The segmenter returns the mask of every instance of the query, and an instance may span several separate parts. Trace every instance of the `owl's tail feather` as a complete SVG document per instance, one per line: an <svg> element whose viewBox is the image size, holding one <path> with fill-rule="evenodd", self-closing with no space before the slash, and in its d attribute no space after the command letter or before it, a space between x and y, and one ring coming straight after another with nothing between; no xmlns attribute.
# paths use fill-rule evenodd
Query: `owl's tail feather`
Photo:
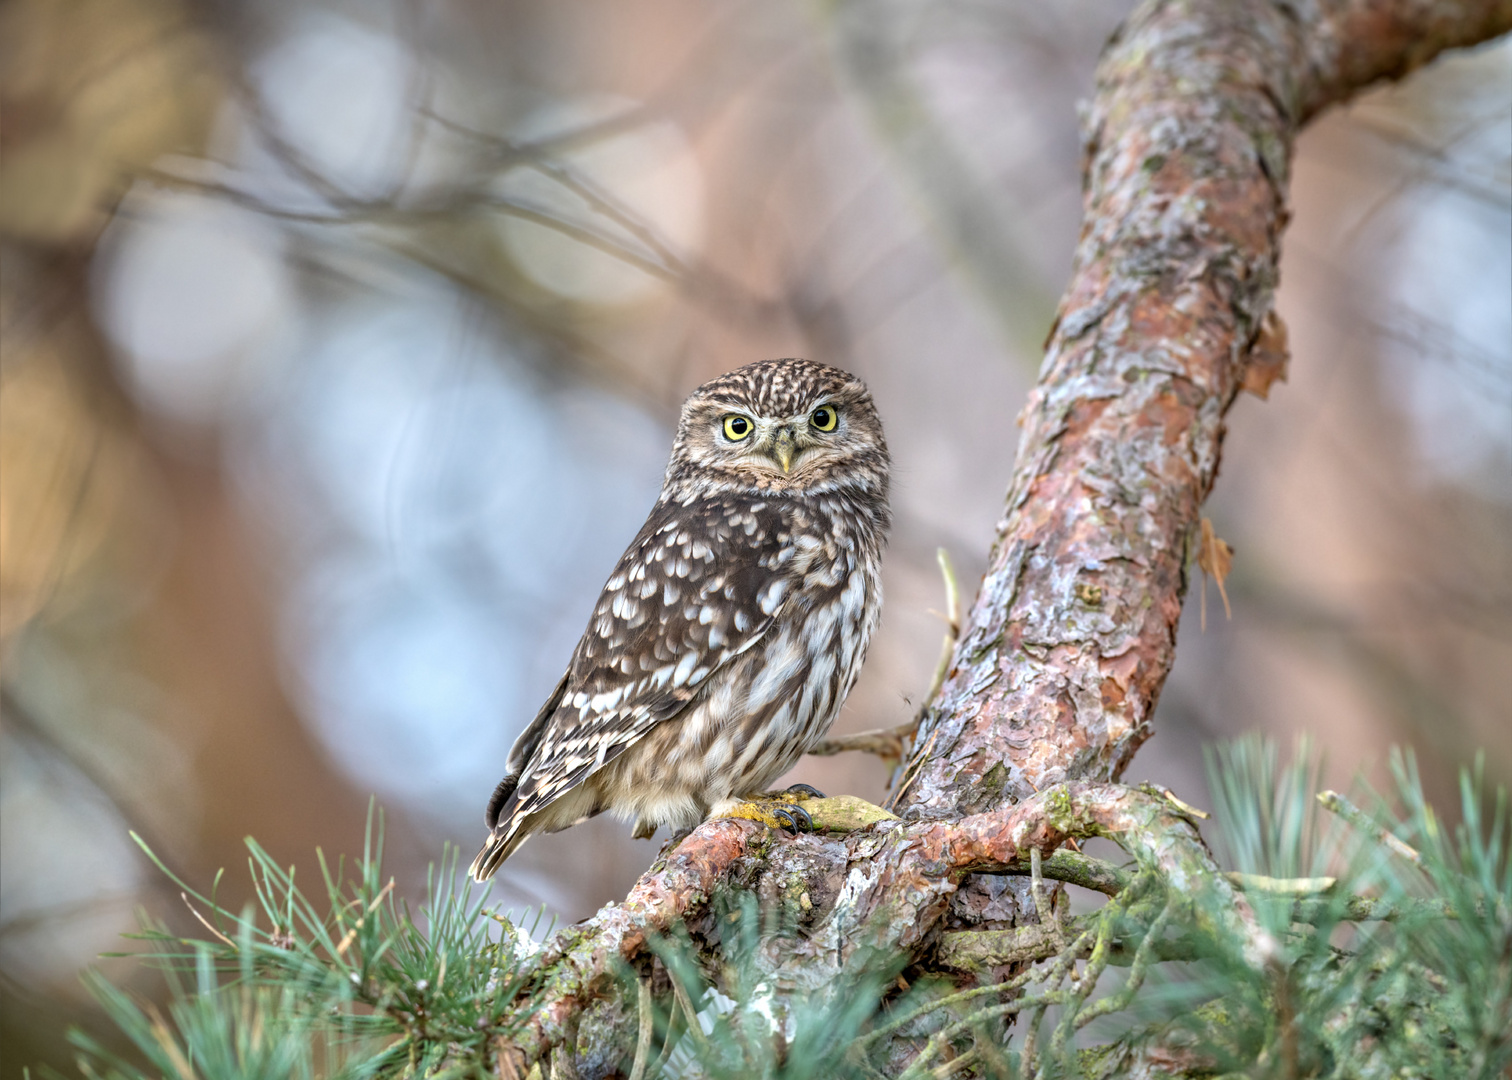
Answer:
<svg viewBox="0 0 1512 1080"><path fill-rule="evenodd" d="M511 773L501 780L490 798L485 813L485 823L492 830L500 824L501 819L507 816L517 801L516 796L519 778L518 773Z"/></svg>
<svg viewBox="0 0 1512 1080"><path fill-rule="evenodd" d="M485 811L485 819L491 833L469 869L472 877L480 883L486 882L495 874L499 867L523 842L528 834L521 830L513 812L518 803L517 797L518 774L507 775L498 785Z"/></svg>
<svg viewBox="0 0 1512 1080"><path fill-rule="evenodd" d="M508 822L492 830L470 867L470 874L476 882L485 883L492 878L506 859L522 844L529 834L520 829L509 827L515 822Z"/></svg>

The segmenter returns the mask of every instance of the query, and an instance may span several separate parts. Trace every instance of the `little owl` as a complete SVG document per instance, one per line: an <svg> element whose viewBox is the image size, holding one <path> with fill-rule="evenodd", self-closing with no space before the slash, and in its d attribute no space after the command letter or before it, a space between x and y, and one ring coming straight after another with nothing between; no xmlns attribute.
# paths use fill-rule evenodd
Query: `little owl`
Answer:
<svg viewBox="0 0 1512 1080"><path fill-rule="evenodd" d="M684 831L708 817L751 817L773 824L774 812L752 802L825 734L856 679L881 610L880 561L887 528L889 459L879 418L865 385L844 371L798 358L751 364L699 386L685 402L659 499L608 580L563 678L515 744L485 814L490 834L470 870L485 882L530 834L561 830L606 810L635 823L635 837L649 837L661 825Z"/></svg>

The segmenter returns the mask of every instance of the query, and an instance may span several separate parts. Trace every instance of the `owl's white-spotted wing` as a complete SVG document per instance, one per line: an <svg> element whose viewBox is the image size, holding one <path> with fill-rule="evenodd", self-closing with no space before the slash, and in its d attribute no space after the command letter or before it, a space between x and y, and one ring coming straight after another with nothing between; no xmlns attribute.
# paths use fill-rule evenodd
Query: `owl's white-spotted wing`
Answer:
<svg viewBox="0 0 1512 1080"><path fill-rule="evenodd" d="M618 756L657 725L678 715L718 669L757 643L781 611L791 588L794 550L777 503L714 497L687 504L659 503L611 575L553 703L549 701L521 741L529 759L519 762L520 774L513 805L492 808L499 817L516 821L543 807Z"/></svg>

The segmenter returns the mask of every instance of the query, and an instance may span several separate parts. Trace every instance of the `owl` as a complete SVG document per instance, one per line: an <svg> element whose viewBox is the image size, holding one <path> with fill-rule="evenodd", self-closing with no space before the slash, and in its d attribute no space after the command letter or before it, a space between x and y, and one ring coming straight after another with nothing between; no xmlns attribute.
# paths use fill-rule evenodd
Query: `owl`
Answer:
<svg viewBox="0 0 1512 1080"><path fill-rule="evenodd" d="M748 365L698 387L685 402L659 499L608 579L564 676L508 754L506 773L486 807L489 837L470 868L474 879L485 882L531 833L558 831L606 811L633 822L636 838L648 838L661 826L683 831L712 816L773 817L751 803L824 735L854 683L881 611L880 563L889 523L889 458L879 417L864 383L845 371L801 359L778 359Z"/></svg>

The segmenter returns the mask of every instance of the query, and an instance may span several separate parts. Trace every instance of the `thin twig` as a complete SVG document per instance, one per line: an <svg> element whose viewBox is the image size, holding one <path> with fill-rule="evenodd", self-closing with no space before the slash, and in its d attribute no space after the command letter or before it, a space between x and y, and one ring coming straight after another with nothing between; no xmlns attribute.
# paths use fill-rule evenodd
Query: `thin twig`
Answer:
<svg viewBox="0 0 1512 1080"><path fill-rule="evenodd" d="M208 929L212 934L230 947L235 951L239 951L235 943L211 924L194 906L190 901L187 893L181 891L180 895L186 906L198 921Z"/></svg>
<svg viewBox="0 0 1512 1080"><path fill-rule="evenodd" d="M1123 987L1116 993L1097 1002L1076 1016L1075 1028L1079 1030L1098 1017L1123 1010L1129 1006L1144 980L1151 962L1158 958L1159 948L1167 924L1174 914L1178 905L1173 897L1168 898L1160 913L1148 928L1136 949L1129 975Z"/></svg>
<svg viewBox="0 0 1512 1080"><path fill-rule="evenodd" d="M961 625L960 592L954 569L946 548L940 546L937 550L937 560L945 584L947 605L946 610L947 631L942 642L941 652L929 691L924 700L926 705L934 700L943 686L960 636Z"/></svg>
<svg viewBox="0 0 1512 1080"><path fill-rule="evenodd" d="M854 751L870 753L885 759L902 760L905 742L917 732L917 722L911 721L893 728L869 730L847 735L832 736L822 740L807 752L813 756L832 756L840 753Z"/></svg>
<svg viewBox="0 0 1512 1080"><path fill-rule="evenodd" d="M1193 806L1178 797L1168 788L1162 785L1148 782L1139 785L1140 790L1163 797L1180 811L1183 815L1193 819L1209 819L1212 814Z"/></svg>
<svg viewBox="0 0 1512 1080"><path fill-rule="evenodd" d="M883 808L892 811L920 773L928 759L938 734L938 727L932 731L921 752L916 755L913 767L904 781Z"/></svg>
<svg viewBox="0 0 1512 1080"><path fill-rule="evenodd" d="M976 1025L989 1020L1016 1014L1026 1008L1036 1008L1041 1016L1048 1005L1062 1000L1064 995L1053 990L1041 995L1025 997L979 1010L935 1033L902 1075L901 1080L915 1080L923 1075L928 1062L958 1035ZM1074 963L1087 938L1091 936L1090 932L1079 936L1048 969L1030 968L1014 979L993 986L977 988L938 999L926 1007L867 1036L863 1041L868 1041L889 1033L932 1010L956 1004L988 992L1008 993L1019 989L1038 975L1048 984L1058 985ZM1025 1045L1032 1049L1032 1040Z"/></svg>
<svg viewBox="0 0 1512 1080"><path fill-rule="evenodd" d="M1050 1005L1048 1001L1037 1003L1025 1025L1025 1034L1020 1056L1020 1075L1031 1075L1033 1068L1033 1064L1037 1054L1038 1041L1045 1013Z"/></svg>
<svg viewBox="0 0 1512 1080"><path fill-rule="evenodd" d="M611 196L565 165L555 161L539 160L531 163L530 167L575 194L591 209L639 240L654 256L675 273L683 275L688 273L688 265L652 228Z"/></svg>
<svg viewBox="0 0 1512 1080"><path fill-rule="evenodd" d="M1074 1030L1075 1017L1095 988L1098 980L1109 964L1115 918L1120 912L1114 904L1106 906L1099 921L1097 938L1080 979L1073 983L1073 989L1064 1008L1062 1018L1053 1035L1048 1049L1052 1058L1059 1060L1064 1056L1066 1041ZM1026 1060L1025 1069L1030 1067Z"/></svg>
<svg viewBox="0 0 1512 1080"><path fill-rule="evenodd" d="M1032 968L1003 983L976 987L935 999L869 1032L857 1040L858 1045L864 1046L893 1033L936 1010L953 1006L985 995L1007 993L1021 988L1029 982L1036 973Z"/></svg>
<svg viewBox="0 0 1512 1080"><path fill-rule="evenodd" d="M501 169L546 158L556 157L592 143L608 139L644 124L653 117L653 110L645 105L634 105L607 117L534 140L514 140L481 131L447 117L428 107L420 107L419 113L450 132L487 146L493 153L492 165Z"/></svg>
<svg viewBox="0 0 1512 1080"><path fill-rule="evenodd" d="M974 1025L992 1019L1016 1014L1025 1009L1035 1009L1035 1015L1029 1026L1021 1068L1028 1071L1040 1020L1049 1005L1063 1003L1067 995L1059 990L1049 990L1040 995L1024 997L1011 1002L982 1009L936 1032L899 1080L911 1080L920 1075L927 1060L960 1034ZM994 988L1002 991L1019 989L1028 981L1036 977L1047 986L1059 986L1072 969L1093 931L1081 935L1059 954L1047 968L1030 968L1020 976ZM962 994L936 1001L937 1007L966 996Z"/></svg>
<svg viewBox="0 0 1512 1080"><path fill-rule="evenodd" d="M1262 892L1281 895L1313 896L1329 892L1337 885L1337 879L1332 877L1318 877L1285 879L1238 872L1225 872L1224 877L1237 888L1249 892Z"/></svg>
<svg viewBox="0 0 1512 1080"><path fill-rule="evenodd" d="M1040 962L1071 951L1058 945L1052 933L1045 927L1032 925L1008 930L955 931L943 934L936 954L939 966L957 971L977 972L1008 964ZM1215 955L1215 949L1210 943L1192 935L1183 935L1159 943L1154 957L1161 961L1190 961ZM1084 939L1096 928L1098 914L1074 918L1066 925L1083 943L1073 951L1076 959L1087 959L1092 948ZM1115 939L1110 948L1108 963L1112 966L1128 966L1134 961L1126 943Z"/></svg>
<svg viewBox="0 0 1512 1080"><path fill-rule="evenodd" d="M395 880L391 877L389 882L383 887L368 906L364 913L346 933L337 947L336 954L340 957L350 947L358 931L363 928L367 917L374 913L381 902L395 886Z"/></svg>
<svg viewBox="0 0 1512 1080"><path fill-rule="evenodd" d="M1049 1003L1044 1000L1052 995L1044 995L1040 997L1029 997L986 1008L975 1013L965 1020L949 1025L933 1035L906 1070L900 1075L899 1080L918 1080L927 1074L927 1062L934 1057L958 1035L971 1026L990 1019L1016 1014L1026 1008Z"/></svg>
<svg viewBox="0 0 1512 1080"><path fill-rule="evenodd" d="M1038 846L1030 849L1031 877L1031 889L1036 907L1036 915L1041 925L1049 926L1057 945L1064 946L1059 922L1047 899L1044 888L1043 865L1043 857Z"/></svg>
<svg viewBox="0 0 1512 1080"><path fill-rule="evenodd" d="M637 982L637 1000L639 1023L638 1041L634 1061L629 1080L643 1080L645 1073L653 1029L654 1016L650 982L649 978L639 978Z"/></svg>
<svg viewBox="0 0 1512 1080"><path fill-rule="evenodd" d="M1132 882L1133 876L1130 872L1105 861L1081 853L1063 849L1041 858L1040 870L1042 877L1076 885L1111 896L1116 896ZM1007 874L1021 876L1027 872L1032 874L1032 865L1026 868L1021 863L1004 870Z"/></svg>
<svg viewBox="0 0 1512 1080"><path fill-rule="evenodd" d="M963 1070L977 1061L980 1055L977 1049L973 1047L937 1068L931 1071L930 1076L931 1080L943 1080Z"/></svg>
<svg viewBox="0 0 1512 1080"><path fill-rule="evenodd" d="M679 1028L683 1022L681 1009L674 1009L669 1012L663 1046L651 1070L651 1074L656 1077L662 1076L671 1055L679 1041L680 1033Z"/></svg>
<svg viewBox="0 0 1512 1080"><path fill-rule="evenodd" d="M700 1049L700 1057L705 1056L708 1049L708 1038L702 1027L688 991L681 981L669 970L669 975L675 997L685 1016L689 1032Z"/></svg>
<svg viewBox="0 0 1512 1080"><path fill-rule="evenodd" d="M938 695L946 679L959 637L961 624L960 593L956 576L947 550L941 546L937 551L937 560L944 582L946 598L946 613L942 615L948 625L930 688L924 698L924 706L912 720L892 728L875 729L849 735L834 736L822 740L807 752L814 756L831 756L842 752L857 751L871 753L894 763L903 760L905 744L914 739L929 705Z"/></svg>
<svg viewBox="0 0 1512 1080"><path fill-rule="evenodd" d="M1317 794L1318 802L1326 809L1336 814L1355 827L1372 835L1393 853L1418 867L1422 866L1422 855L1378 823L1343 795L1333 790L1325 790Z"/></svg>

